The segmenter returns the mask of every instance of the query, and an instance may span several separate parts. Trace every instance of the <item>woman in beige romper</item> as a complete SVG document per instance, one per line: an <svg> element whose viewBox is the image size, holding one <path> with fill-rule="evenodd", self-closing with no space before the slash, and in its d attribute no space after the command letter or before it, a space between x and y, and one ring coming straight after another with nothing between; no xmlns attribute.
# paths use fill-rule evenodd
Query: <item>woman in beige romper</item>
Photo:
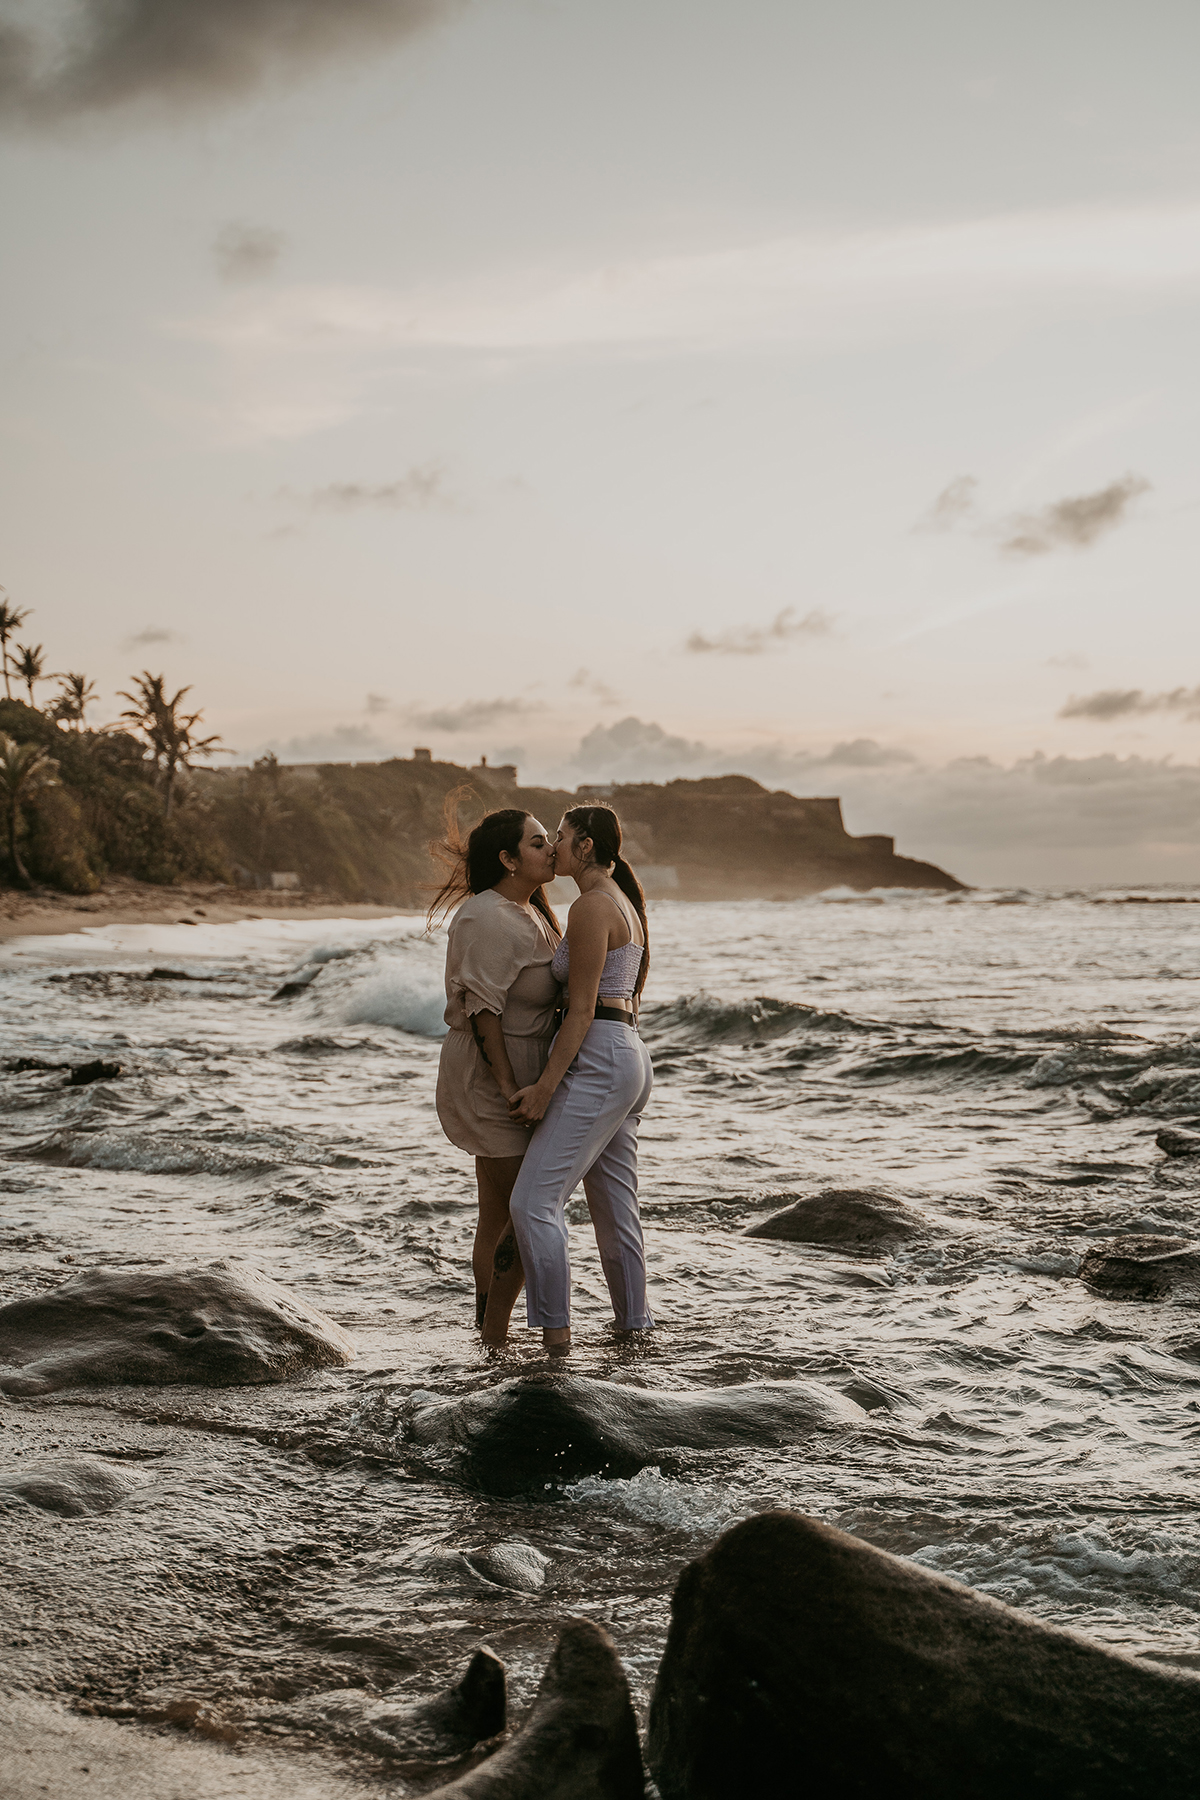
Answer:
<svg viewBox="0 0 1200 1800"><path fill-rule="evenodd" d="M442 1047L436 1094L438 1116L449 1141L475 1157L479 1210L473 1253L477 1321L485 1343L502 1344L524 1277L509 1214L509 1198L533 1129L512 1119L509 1102L541 1077L557 1025L560 988L550 966L562 932L541 888L553 876L554 850L550 837L536 819L521 810L509 809L487 815L462 844L452 821L440 854L452 867L430 910L430 919L462 898L448 930L445 1021L449 1030Z"/></svg>

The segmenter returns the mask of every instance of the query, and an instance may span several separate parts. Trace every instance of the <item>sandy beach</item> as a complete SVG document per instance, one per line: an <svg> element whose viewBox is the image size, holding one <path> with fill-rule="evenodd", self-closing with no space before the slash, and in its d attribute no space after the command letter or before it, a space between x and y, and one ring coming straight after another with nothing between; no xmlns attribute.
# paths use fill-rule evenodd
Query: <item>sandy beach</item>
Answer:
<svg viewBox="0 0 1200 1800"><path fill-rule="evenodd" d="M221 924L262 917L363 919L386 918L410 910L397 905L353 904L325 892L307 895L271 890L247 890L211 883L195 883L168 888L115 877L93 895L72 895L41 891L0 890L0 942L20 936L49 936L115 925L142 924Z"/></svg>

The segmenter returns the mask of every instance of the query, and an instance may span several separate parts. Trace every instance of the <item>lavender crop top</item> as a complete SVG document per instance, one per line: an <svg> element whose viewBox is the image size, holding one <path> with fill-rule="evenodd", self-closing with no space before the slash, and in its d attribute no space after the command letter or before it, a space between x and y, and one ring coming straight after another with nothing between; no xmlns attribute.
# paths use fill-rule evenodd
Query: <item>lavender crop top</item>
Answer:
<svg viewBox="0 0 1200 1800"><path fill-rule="evenodd" d="M598 998L632 1000L644 948L631 942L608 951L599 981ZM566 984L569 973L569 946L565 936L556 948L551 964L551 972L560 983Z"/></svg>

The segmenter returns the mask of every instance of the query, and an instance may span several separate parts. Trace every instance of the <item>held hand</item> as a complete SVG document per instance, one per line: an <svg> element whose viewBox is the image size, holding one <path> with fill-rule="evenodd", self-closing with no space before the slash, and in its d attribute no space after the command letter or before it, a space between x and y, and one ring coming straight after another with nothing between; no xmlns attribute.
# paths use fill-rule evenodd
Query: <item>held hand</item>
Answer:
<svg viewBox="0 0 1200 1800"><path fill-rule="evenodd" d="M551 1096L538 1084L518 1090L509 1103L511 1114L515 1122L530 1125L536 1124L544 1115Z"/></svg>

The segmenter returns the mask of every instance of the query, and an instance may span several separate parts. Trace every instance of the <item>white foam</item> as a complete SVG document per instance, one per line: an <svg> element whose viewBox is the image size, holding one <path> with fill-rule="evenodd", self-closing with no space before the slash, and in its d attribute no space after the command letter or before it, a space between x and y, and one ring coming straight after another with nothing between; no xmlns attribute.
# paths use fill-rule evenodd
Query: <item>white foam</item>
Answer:
<svg viewBox="0 0 1200 1800"><path fill-rule="evenodd" d="M349 987L341 1004L340 1016L346 1024L373 1024L387 1026L432 1038L445 1037L447 1028L442 1017L446 1002L443 984L435 971L398 958L378 958L372 962L369 970Z"/></svg>
<svg viewBox="0 0 1200 1800"><path fill-rule="evenodd" d="M717 1532L738 1519L749 1515L755 1508L735 1498L727 1487L704 1483L688 1484L664 1476L656 1465L641 1470L629 1479L588 1476L564 1488L564 1496L571 1501L616 1506L632 1517L643 1522L699 1534Z"/></svg>
<svg viewBox="0 0 1200 1800"><path fill-rule="evenodd" d="M328 960L371 939L418 936L424 932L424 919L419 915L401 914L368 920L315 918L285 919L274 918L248 919L222 924L197 921L193 924L127 924L82 928L78 932L16 938L0 947L0 961L78 962L83 958L90 963L144 956L178 959L261 957L308 949L316 941L317 949L302 960Z"/></svg>

